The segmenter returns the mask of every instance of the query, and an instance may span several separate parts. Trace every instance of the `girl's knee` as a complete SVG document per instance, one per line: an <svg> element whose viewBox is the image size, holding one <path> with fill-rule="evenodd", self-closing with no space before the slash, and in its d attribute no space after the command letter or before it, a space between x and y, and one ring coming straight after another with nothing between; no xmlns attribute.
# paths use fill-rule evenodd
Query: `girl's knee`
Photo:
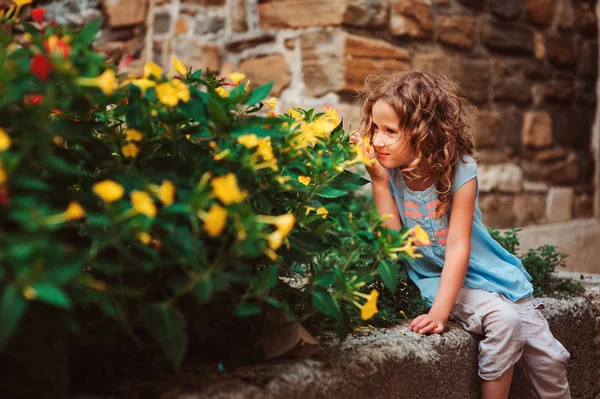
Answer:
<svg viewBox="0 0 600 399"><path fill-rule="evenodd" d="M515 345L519 347L523 346L526 340L524 336L521 318L518 312L509 306L501 306L490 314L488 318L488 330L493 334L503 335L505 340L510 340Z"/></svg>

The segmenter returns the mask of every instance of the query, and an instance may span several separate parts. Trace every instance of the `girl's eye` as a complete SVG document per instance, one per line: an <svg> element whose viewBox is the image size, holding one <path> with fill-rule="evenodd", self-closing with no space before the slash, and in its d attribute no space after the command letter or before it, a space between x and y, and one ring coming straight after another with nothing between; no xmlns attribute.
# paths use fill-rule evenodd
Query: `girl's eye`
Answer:
<svg viewBox="0 0 600 399"><path fill-rule="evenodd" d="M397 132L393 130L389 129L388 128L388 133L391 134L397 134Z"/></svg>

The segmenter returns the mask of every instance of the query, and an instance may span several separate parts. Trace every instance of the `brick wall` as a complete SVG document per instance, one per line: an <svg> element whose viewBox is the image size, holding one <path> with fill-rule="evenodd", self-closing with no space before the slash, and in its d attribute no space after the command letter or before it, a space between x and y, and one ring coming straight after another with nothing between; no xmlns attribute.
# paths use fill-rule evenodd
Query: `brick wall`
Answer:
<svg viewBox="0 0 600 399"><path fill-rule="evenodd" d="M168 67L171 55L175 55L194 68L209 67L223 75L234 70L244 71L255 84L262 84L274 79L274 95L280 97L279 112L291 106L320 107L325 103L336 106L349 124L356 127L359 115L355 94L368 74L386 70L440 70L459 82L479 112L473 127L480 161L480 204L487 224L503 227L521 226L593 216L593 182L594 164L590 141L596 106L596 81L598 70L598 50L595 0L200 0L85 0L62 0L50 2L50 14L75 23L99 17L105 21L96 45L117 60L129 54L138 59L130 67L138 70L146 59Z"/></svg>

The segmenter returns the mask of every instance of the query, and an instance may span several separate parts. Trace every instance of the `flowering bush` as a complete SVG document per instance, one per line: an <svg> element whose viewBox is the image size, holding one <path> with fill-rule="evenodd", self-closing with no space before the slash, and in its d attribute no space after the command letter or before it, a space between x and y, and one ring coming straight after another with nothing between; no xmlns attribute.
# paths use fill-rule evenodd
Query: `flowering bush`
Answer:
<svg viewBox="0 0 600 399"><path fill-rule="evenodd" d="M35 23L23 23L24 34L16 39L10 32L17 9L11 7L0 22L0 197L0 347L6 353L35 332L64 329L62 337L128 334L142 345L148 337L158 344L175 367L181 363L191 328L197 338L212 327L200 315L208 307L243 318L258 315L265 309L280 309L299 321L320 313L334 321L341 338L349 332L350 311L357 311L364 320L376 314L378 291L361 292L376 276L393 292L398 280L397 259L414 255L415 241L425 239L420 231L396 232L382 228L383 219L361 205L352 193L367 181L347 169L360 162L369 162L359 148L351 145L334 108L322 113L296 108L279 115L274 112L276 99L266 100L271 84L253 89L243 74L235 73L220 79L209 72L190 71L174 58L172 71L166 72L152 62L145 65L142 77L122 74L89 46L99 27L95 22L76 32L65 26L44 23L42 9L32 10ZM51 325L36 321L39 315L53 315ZM307 281L300 288L291 283L298 275Z"/></svg>

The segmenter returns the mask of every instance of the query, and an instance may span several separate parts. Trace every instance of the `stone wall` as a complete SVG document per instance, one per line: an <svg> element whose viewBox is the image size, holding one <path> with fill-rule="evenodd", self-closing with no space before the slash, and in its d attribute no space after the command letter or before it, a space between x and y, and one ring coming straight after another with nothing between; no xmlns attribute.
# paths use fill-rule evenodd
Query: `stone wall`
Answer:
<svg viewBox="0 0 600 399"><path fill-rule="evenodd" d="M598 50L595 0L178 0L61 0L51 2L50 14L77 23L96 17L104 17L103 32L97 39L98 47L112 55L116 60L131 54L136 60L130 67L137 70L148 59L167 67L173 54L194 68L211 68L222 75L234 70L245 72L255 85L274 80L274 95L280 97L279 112L290 106L319 107L326 103L337 107L348 125L357 126L359 113L355 94L368 74L388 70L440 70L459 82L479 113L473 124L480 162L480 204L487 224L508 227L593 217L594 165L590 141L596 105L596 88Z"/></svg>

